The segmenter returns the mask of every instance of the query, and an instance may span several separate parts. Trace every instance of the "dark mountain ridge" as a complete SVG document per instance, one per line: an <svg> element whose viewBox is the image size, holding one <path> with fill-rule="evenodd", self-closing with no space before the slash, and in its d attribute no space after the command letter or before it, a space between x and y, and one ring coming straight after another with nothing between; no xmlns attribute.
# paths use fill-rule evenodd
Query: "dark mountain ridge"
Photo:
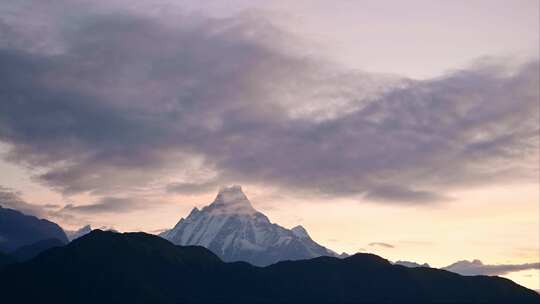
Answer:
<svg viewBox="0 0 540 304"><path fill-rule="evenodd" d="M142 233L118 233L95 230L65 246L49 249L28 262L10 265L0 272L0 292L7 303L219 303L521 303L540 303L540 295L505 278L480 276L466 277L442 270L427 268L409 268L392 264L379 256L368 254L357 254L347 258L322 257L306 260L281 262L267 267L256 267L244 262L225 263L209 250L198 246L177 246L159 237Z"/></svg>
<svg viewBox="0 0 540 304"><path fill-rule="evenodd" d="M34 216L26 215L18 211L11 209L0 207L0 251L9 253L22 246L33 244L39 241L50 239L57 239L65 245L68 241L67 237L61 227L54 223L44 219L40 219Z"/></svg>

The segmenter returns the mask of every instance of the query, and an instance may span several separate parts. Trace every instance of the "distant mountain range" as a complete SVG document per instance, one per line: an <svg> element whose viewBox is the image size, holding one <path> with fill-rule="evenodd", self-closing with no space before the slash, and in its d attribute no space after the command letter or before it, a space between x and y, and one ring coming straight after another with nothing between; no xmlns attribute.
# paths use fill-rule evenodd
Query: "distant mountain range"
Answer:
<svg viewBox="0 0 540 304"><path fill-rule="evenodd" d="M266 267L256 267L243 262L225 263L209 250L199 246L177 246L162 238L144 233L118 233L95 230L63 247L51 248L28 262L9 265L0 271L0 288L2 301L6 303L77 303L82 304L135 303L283 303L459 303L540 303L540 295L509 280L497 277L477 276L463 276L442 270L422 267L412 268L391 264L387 260L371 254L358 254L342 259L331 257L320 257L308 260L282 262Z"/></svg>
<svg viewBox="0 0 540 304"><path fill-rule="evenodd" d="M240 186L223 187L213 202L201 210L194 208L186 219L182 218L175 227L160 234L164 238L178 245L198 245L209 249L225 261L245 261L254 265L263 266L286 260L296 260L307 259L322 256L340 256L331 250L313 241L306 230L301 226L297 226L291 229L287 229L271 222L265 215L255 209L242 190Z"/></svg>
<svg viewBox="0 0 540 304"><path fill-rule="evenodd" d="M12 252L23 246L33 245L34 244L46 240L56 239L61 244L69 243L66 235L60 226L47 220L24 214L16 210L4 208L0 206L0 251L6 253Z"/></svg>

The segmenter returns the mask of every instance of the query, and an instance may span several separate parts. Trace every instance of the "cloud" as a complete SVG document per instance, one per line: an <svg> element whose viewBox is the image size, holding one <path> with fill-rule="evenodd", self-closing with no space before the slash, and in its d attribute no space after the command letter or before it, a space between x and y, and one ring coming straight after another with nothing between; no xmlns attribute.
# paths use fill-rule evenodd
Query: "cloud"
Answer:
<svg viewBox="0 0 540 304"><path fill-rule="evenodd" d="M368 200L373 201L390 201L388 202L397 201L403 202L424 203L429 203L441 201L449 200L450 198L440 194L427 191L420 191L404 188L399 186L381 185L382 186L377 186L372 189L367 191L365 196Z"/></svg>
<svg viewBox="0 0 540 304"><path fill-rule="evenodd" d="M47 204L43 205L43 208L50 209L57 209L61 208L61 205L57 204Z"/></svg>
<svg viewBox="0 0 540 304"><path fill-rule="evenodd" d="M130 198L108 197L102 197L97 202L90 204L80 205L68 204L61 209L60 212L74 213L83 214L91 214L110 213L132 211L136 209L144 208L148 204L143 200Z"/></svg>
<svg viewBox="0 0 540 304"><path fill-rule="evenodd" d="M388 248L395 248L395 246L394 245L382 242L373 242L368 244L370 245L369 246L377 247Z"/></svg>
<svg viewBox="0 0 540 304"><path fill-rule="evenodd" d="M10 188L5 187L0 185L0 206L5 208L14 209L22 212L26 214L42 217L47 213L44 206L37 205L28 203L20 197L20 193Z"/></svg>
<svg viewBox="0 0 540 304"><path fill-rule="evenodd" d="M0 20L0 141L9 145L8 161L38 169L35 180L67 195L88 192L105 198L113 194L160 189L180 193L201 193L221 184L267 185L285 192L299 192L322 196L363 198L370 201L410 204L430 204L451 199L448 193L455 188L509 181L537 180L538 122L538 59L516 67L497 60L479 63L434 79L421 81L349 71L331 64L324 59L305 56L292 47L300 42L261 16L243 15L226 19L214 19L151 11L131 7L121 10L116 5L103 3L89 10L87 5L57 0L34 2L44 10L26 10L16 6ZM88 212L108 209L98 202L97 207L70 206L71 211ZM125 203L103 201L118 208ZM19 20L35 20L23 27Z"/></svg>
<svg viewBox="0 0 540 304"><path fill-rule="evenodd" d="M219 188L219 184L215 181L207 181L209 182L195 183L185 182L181 182L171 183L166 186L166 191L170 193L191 194L196 194L208 192Z"/></svg>
<svg viewBox="0 0 540 304"><path fill-rule="evenodd" d="M463 260L452 264L443 268L442 269L457 273L464 275L504 275L513 272L525 270L536 269L540 269L540 263L509 264L503 264L489 265L483 264L480 260L466 261L468 260Z"/></svg>
<svg viewBox="0 0 540 304"><path fill-rule="evenodd" d="M76 204L70 203L63 206L59 204L45 204L41 205L29 203L20 197L20 193L10 188L4 187L0 185L0 206L5 208L14 209L26 214L53 220L61 220L66 223L79 224L86 221L85 216L108 213L127 212L143 209L149 207L152 203L143 198L123 197L113 197L105 196L90 204Z"/></svg>
<svg viewBox="0 0 540 304"><path fill-rule="evenodd" d="M0 207L12 209L19 211L25 214L47 219L54 221L60 220L64 223L72 223L79 224L82 219L79 218L70 213L64 212L64 208L59 204L35 204L27 202L21 197L21 193L10 188L6 187L0 185Z"/></svg>

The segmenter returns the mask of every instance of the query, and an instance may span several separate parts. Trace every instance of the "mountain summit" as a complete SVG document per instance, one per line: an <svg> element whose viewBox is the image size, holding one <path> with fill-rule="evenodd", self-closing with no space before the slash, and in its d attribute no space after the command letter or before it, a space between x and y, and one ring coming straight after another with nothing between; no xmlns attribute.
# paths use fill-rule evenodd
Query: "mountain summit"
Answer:
<svg viewBox="0 0 540 304"><path fill-rule="evenodd" d="M214 201L202 209L194 208L186 219L182 218L171 230L163 232L160 236L178 245L199 245L209 249L225 261L245 261L258 266L266 266L284 260L294 260L307 259L322 256L336 256L338 254L314 242L303 227L298 226L290 230L270 222L266 216L254 208L249 200L242 190L241 186L236 185L228 187L221 188Z"/></svg>
<svg viewBox="0 0 540 304"><path fill-rule="evenodd" d="M210 205L212 213L242 214L252 215L257 213L251 203L243 192L241 186L237 185L233 185L233 186L221 188L214 202Z"/></svg>

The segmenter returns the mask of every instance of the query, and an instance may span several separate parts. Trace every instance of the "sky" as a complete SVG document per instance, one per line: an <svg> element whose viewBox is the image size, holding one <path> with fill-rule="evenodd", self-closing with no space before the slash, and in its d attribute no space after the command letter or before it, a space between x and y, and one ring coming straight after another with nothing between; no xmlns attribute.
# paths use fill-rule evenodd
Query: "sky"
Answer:
<svg viewBox="0 0 540 304"><path fill-rule="evenodd" d="M391 260L407 260L442 267L461 260L481 260L488 273L503 275L530 288L540 289L538 264L540 259L539 120L539 1L280 1L108 1L27 0L0 2L0 204L52 220L71 230L87 224L127 231L139 230L154 233L171 227L194 207L210 204L220 186L240 183L255 207L286 228L302 224L315 240L339 252L373 252Z"/></svg>

